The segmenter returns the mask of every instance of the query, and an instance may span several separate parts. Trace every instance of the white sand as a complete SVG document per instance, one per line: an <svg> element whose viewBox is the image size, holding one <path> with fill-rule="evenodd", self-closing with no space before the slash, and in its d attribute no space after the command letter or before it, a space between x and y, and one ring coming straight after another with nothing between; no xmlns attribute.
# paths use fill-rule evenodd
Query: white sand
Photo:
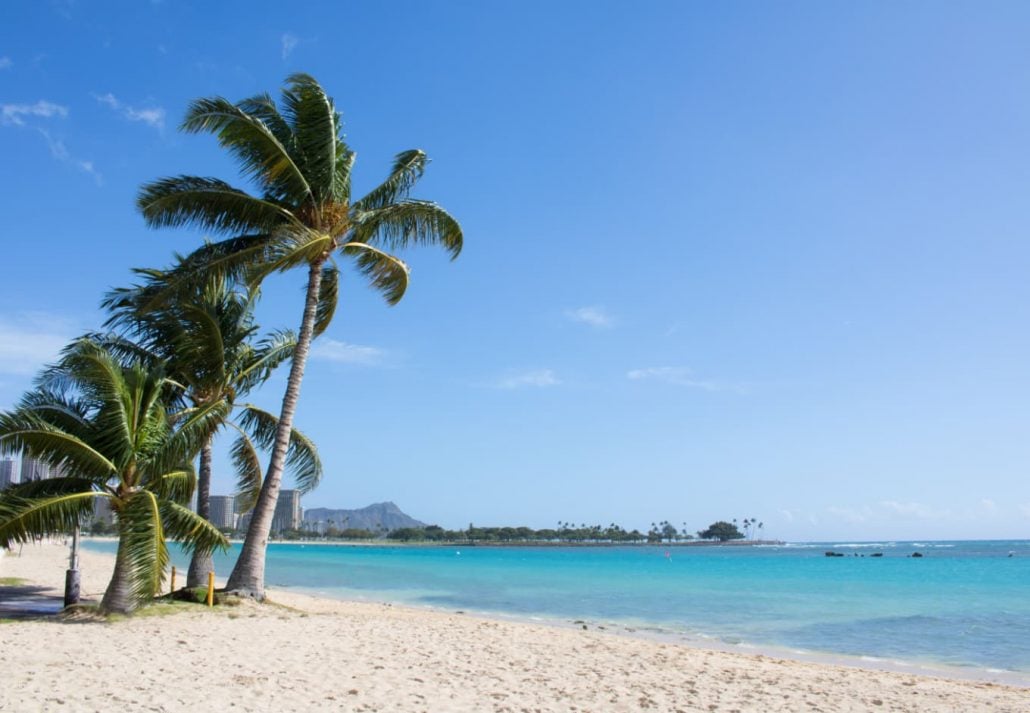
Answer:
<svg viewBox="0 0 1030 713"><path fill-rule="evenodd" d="M139 616L107 623L63 623L55 620L0 622L0 711L378 711L826 711L1030 711L1030 689L803 662L698 649L589 631L489 620L471 616L375 604L330 601L273 590L269 598L297 609L248 603L238 607L186 607L184 612L166 616ZM68 548L43 544L0 559L0 577L19 577L62 590ZM83 593L99 599L113 565L113 557L85 551L82 557Z"/></svg>

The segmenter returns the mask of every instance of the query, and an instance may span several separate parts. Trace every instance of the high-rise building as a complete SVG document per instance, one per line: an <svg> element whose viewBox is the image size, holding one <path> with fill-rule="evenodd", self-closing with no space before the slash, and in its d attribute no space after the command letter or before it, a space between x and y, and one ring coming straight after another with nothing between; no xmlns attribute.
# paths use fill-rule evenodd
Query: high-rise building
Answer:
<svg viewBox="0 0 1030 713"><path fill-rule="evenodd" d="M10 458L6 458L0 461L0 489L1 489L18 482L14 460Z"/></svg>
<svg viewBox="0 0 1030 713"><path fill-rule="evenodd" d="M102 497L94 499L94 521L100 521L108 525L114 524L114 515L110 505L110 498Z"/></svg>
<svg viewBox="0 0 1030 713"><path fill-rule="evenodd" d="M271 527L272 532L281 532L285 530L295 530L300 528L302 517L302 511L300 503L300 490L281 490L279 495Z"/></svg>
<svg viewBox="0 0 1030 713"><path fill-rule="evenodd" d="M209 496L209 520L216 527L220 529L234 529L236 525L235 502L235 496L216 496Z"/></svg>
<svg viewBox="0 0 1030 713"><path fill-rule="evenodd" d="M50 466L44 462L36 459L25 453L22 457L20 475L20 482L23 483L40 480L45 480L53 477Z"/></svg>

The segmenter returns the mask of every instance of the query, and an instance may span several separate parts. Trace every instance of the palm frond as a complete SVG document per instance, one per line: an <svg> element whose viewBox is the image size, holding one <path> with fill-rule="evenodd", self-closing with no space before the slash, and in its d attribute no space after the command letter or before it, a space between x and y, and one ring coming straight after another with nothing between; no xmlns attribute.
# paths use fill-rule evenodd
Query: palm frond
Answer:
<svg viewBox="0 0 1030 713"><path fill-rule="evenodd" d="M180 371L190 374L197 386L219 385L226 383L226 366L229 356L226 343L226 337L232 339L236 336L230 331L235 327L245 327L238 322L220 319L217 305L202 300L197 302L179 305L178 323L185 327L176 343L176 356L181 365ZM250 330L245 330L241 337L245 340Z"/></svg>
<svg viewBox="0 0 1030 713"><path fill-rule="evenodd" d="M239 436L234 441L230 454L236 475L237 484L236 493L236 501L239 512L249 512L256 504L263 480L262 466L254 444L245 432L236 427L239 432Z"/></svg>
<svg viewBox="0 0 1030 713"><path fill-rule="evenodd" d="M9 547L11 543L29 543L34 537L60 535L71 531L93 513L95 500L100 497L111 497L108 493L94 490L95 483L87 479L70 477L53 479L15 485L0 491L0 546Z"/></svg>
<svg viewBox="0 0 1030 713"><path fill-rule="evenodd" d="M161 501L159 506L165 534L170 538L181 543L187 551L211 551L218 549L224 551L229 548L229 542L221 532L211 523L185 507L177 503L168 501Z"/></svg>
<svg viewBox="0 0 1030 713"><path fill-rule="evenodd" d="M168 296L179 296L195 293L198 285L215 277L237 280L244 278L253 265L263 263L267 258L272 240L271 234L254 234L240 236L213 243L208 243L189 254L172 270L167 272L163 281L165 288L162 294ZM158 303L141 304L141 308L154 308Z"/></svg>
<svg viewBox="0 0 1030 713"><path fill-rule="evenodd" d="M162 302L162 298L167 297L163 282L167 272L153 268L133 268L131 272L144 278L143 284L134 284L128 287L120 287L109 290L102 299L101 307L112 314L103 325L108 328L134 328L141 315L147 313L143 306L156 304ZM176 254L176 260L181 261L183 256Z"/></svg>
<svg viewBox="0 0 1030 713"><path fill-rule="evenodd" d="M309 264L319 259L333 248L333 238L327 234L308 229L296 229L284 227L275 232L274 240L270 241L262 263L253 264L245 280L250 284L259 284L269 275L275 272L284 272L299 266Z"/></svg>
<svg viewBox="0 0 1030 713"><path fill-rule="evenodd" d="M454 260L462 249L463 237L460 225L448 212L433 202L418 200L406 200L361 213L354 229L352 240L384 247L392 251L416 245L442 245Z"/></svg>
<svg viewBox="0 0 1030 713"><path fill-rule="evenodd" d="M422 150L415 149L400 153L396 157L390 174L385 181L362 198L354 203L354 208L360 211L369 211L385 207L407 198L410 191L423 174L429 159Z"/></svg>
<svg viewBox="0 0 1030 713"><path fill-rule="evenodd" d="M144 489L129 493L122 501L121 506L115 510L120 541L124 547L133 599L139 603L150 599L161 591L165 573L169 560L158 499L154 494Z"/></svg>
<svg viewBox="0 0 1030 713"><path fill-rule="evenodd" d="M357 268L365 277L373 288L382 293L388 304L394 305L400 301L407 289L409 277L409 270L406 264L398 258L383 251L364 243L352 243L342 245L342 252L355 258Z"/></svg>
<svg viewBox="0 0 1030 713"><path fill-rule="evenodd" d="M352 171L356 158L356 154L342 140L338 142L336 150L337 157L335 171L334 190L338 193L333 197L338 204L349 204L352 190Z"/></svg>
<svg viewBox="0 0 1030 713"><path fill-rule="evenodd" d="M299 491L306 494L317 488L320 483L323 473L323 468L317 448L313 441L300 430L295 427L291 429L290 445L287 455L285 467L294 479L296 487Z"/></svg>
<svg viewBox="0 0 1030 713"><path fill-rule="evenodd" d="M164 451L166 457L160 465L169 469L175 469L179 463L191 460L199 453L204 444L212 438L225 423L231 413L232 405L222 398L183 409L173 414L176 429Z"/></svg>
<svg viewBox="0 0 1030 713"><path fill-rule="evenodd" d="M335 110L332 101L314 79L306 74L298 73L287 78L282 94L283 115L292 129L297 153L303 172L310 184L315 201L320 202L333 199L337 194L335 190L337 153L339 140L339 116Z"/></svg>
<svg viewBox="0 0 1030 713"><path fill-rule="evenodd" d="M11 455L27 452L50 464L65 464L79 474L102 483L117 472L117 466L89 443L80 438L60 430L46 422L38 415L20 411L0 414L0 453Z"/></svg>
<svg viewBox="0 0 1030 713"><path fill-rule="evenodd" d="M196 227L222 234L259 233L269 232L282 223L296 223L297 219L287 210L272 202L257 198L218 179L181 175L160 179L143 185L137 198L137 205L149 227Z"/></svg>
<svg viewBox="0 0 1030 713"><path fill-rule="evenodd" d="M91 383L82 383L79 388L88 389L94 393L99 407L93 420L96 427L96 437L93 441L101 452L109 454L121 470L133 459L135 452L145 444L161 439L167 430L163 410L157 424L152 421L154 415L151 411L155 400L162 394L151 379L152 374L138 365L123 369L112 359L93 354L87 358L96 363L96 374Z"/></svg>
<svg viewBox="0 0 1030 713"><path fill-rule="evenodd" d="M291 155L294 141L292 129L280 113L269 93L263 93L236 103L241 110L263 122L268 129Z"/></svg>
<svg viewBox="0 0 1030 713"><path fill-rule="evenodd" d="M196 473L191 464L185 464L180 469L163 473L159 475L147 477L142 483L144 487L153 492L161 499L183 504L190 503L196 488Z"/></svg>
<svg viewBox="0 0 1030 713"><path fill-rule="evenodd" d="M142 363L156 367L163 366L163 357L155 351L146 345L135 342L122 335L111 332L88 332L80 338L93 342L112 355L123 366L135 363ZM110 319L116 319L113 315Z"/></svg>
<svg viewBox="0 0 1030 713"><path fill-rule="evenodd" d="M285 468L295 479L298 489L307 492L317 486L322 474L322 466L316 445L305 435L295 427L291 431L290 441L287 453ZM279 419L272 414L251 404L247 404L241 407L241 414L237 420L242 429L249 433L254 443L264 450L270 450L274 445Z"/></svg>
<svg viewBox="0 0 1030 713"><path fill-rule="evenodd" d="M18 410L31 415L50 427L81 439L88 439L92 428L89 420L91 405L63 390L52 388L47 385L40 385L35 389L24 394L18 405Z"/></svg>
<svg viewBox="0 0 1030 713"><path fill-rule="evenodd" d="M316 197L306 177L291 154L264 122L222 97L195 100L190 106L180 129L189 133L207 132L216 135L220 144L236 157L244 174L259 181L266 190L277 197L298 202Z"/></svg>
<svg viewBox="0 0 1030 713"><path fill-rule="evenodd" d="M313 333L315 338L325 332L332 320L338 304L339 284L339 270L333 262L323 265Z"/></svg>
<svg viewBox="0 0 1030 713"><path fill-rule="evenodd" d="M259 384L264 382L278 366L292 357L296 348L296 336L291 330L282 330L271 333L262 339L254 350L250 358L243 361L239 370L235 375L233 381L237 395L243 395L247 393Z"/></svg>

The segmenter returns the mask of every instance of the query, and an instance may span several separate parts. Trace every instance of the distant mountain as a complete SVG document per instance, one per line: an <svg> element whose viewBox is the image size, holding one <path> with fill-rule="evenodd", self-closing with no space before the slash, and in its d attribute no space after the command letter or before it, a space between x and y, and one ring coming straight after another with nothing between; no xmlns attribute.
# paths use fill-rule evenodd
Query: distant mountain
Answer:
<svg viewBox="0 0 1030 713"><path fill-rule="evenodd" d="M419 521L405 514L393 501L373 504L363 508L351 510L341 509L315 508L304 511L303 519L307 523L321 523L326 526L331 519L336 529L356 528L375 532L381 528L389 531L406 527L425 527L425 523Z"/></svg>

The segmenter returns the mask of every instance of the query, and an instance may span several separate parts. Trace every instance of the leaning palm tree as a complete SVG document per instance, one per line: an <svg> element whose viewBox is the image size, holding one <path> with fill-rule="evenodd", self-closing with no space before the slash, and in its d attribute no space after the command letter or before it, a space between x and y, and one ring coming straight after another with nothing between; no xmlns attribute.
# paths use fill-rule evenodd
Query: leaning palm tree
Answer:
<svg viewBox="0 0 1030 713"><path fill-rule="evenodd" d="M30 541L33 537L67 532L92 513L99 498L107 499L115 516L118 542L114 571L99 608L106 613L128 613L160 591L169 558L165 537L176 539L189 548L211 549L228 545L221 532L185 507L196 481L191 462L211 426L207 408L170 412L166 405L174 401L179 387L158 368L135 364L123 367L113 355L89 340L81 340L67 349L61 363L45 374L14 411L0 414L0 453L26 452L61 469L61 477L16 485L0 493L0 544Z"/></svg>
<svg viewBox="0 0 1030 713"><path fill-rule="evenodd" d="M117 329L118 333L88 336L126 358L165 363L170 374L183 386L182 399L193 407L224 415L218 427L237 433L230 453L238 482L237 502L241 513L254 508L263 476L258 450L270 448L278 421L274 415L241 400L268 378L276 367L291 356L296 340L290 332L276 332L257 340L257 328L253 315L256 293L242 290L223 276L213 276L188 286L180 285L176 299L160 301L154 298L166 295L166 271L140 268L134 272L143 277L143 283L111 291L102 304L112 313L106 325ZM322 476L322 465L315 445L300 431L293 428L285 465L302 493L313 491ZM213 432L201 446L197 487L197 514L210 520L210 490L213 460L213 444L218 432ZM187 576L187 587L201 586L214 568L212 552L198 547L193 554Z"/></svg>
<svg viewBox="0 0 1030 713"><path fill-rule="evenodd" d="M304 309L267 472L241 553L228 582L229 589L263 599L265 550L279 490L294 416L312 338L325 331L336 309L339 280L337 257L349 258L391 306L401 299L408 285L408 267L391 251L419 244L440 244L455 258L461 250L463 237L459 223L435 203L407 197L429 162L424 152L415 149L398 154L387 180L362 198L351 198L351 172L356 155L343 140L341 119L332 101L312 77L300 73L289 77L282 93L281 109L267 93L235 103L222 98L197 99L189 108L181 128L188 133L211 132L238 161L245 176L258 185L260 196L252 195L215 178L174 176L143 185L137 204L150 227L190 226L230 237L191 253L179 274L185 280L195 279L194 272L243 275L253 286L272 273L300 269L307 270Z"/></svg>

